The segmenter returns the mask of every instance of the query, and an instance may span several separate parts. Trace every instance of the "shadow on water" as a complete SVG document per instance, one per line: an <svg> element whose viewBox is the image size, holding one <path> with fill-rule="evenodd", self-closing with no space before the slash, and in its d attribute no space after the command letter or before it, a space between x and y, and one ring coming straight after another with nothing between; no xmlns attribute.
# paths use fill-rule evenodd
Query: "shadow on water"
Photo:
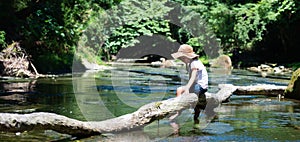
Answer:
<svg viewBox="0 0 300 142"><path fill-rule="evenodd" d="M12 113L51 112L84 121L99 121L123 115L137 110L140 106L154 101L158 101L174 97L176 88L186 82L188 77L183 69L157 68L145 66L132 66L130 67L122 66L116 69L83 74L81 73L55 78L42 78L34 80L2 80L0 83L0 111ZM264 96L254 96L250 95L240 96L233 95L229 102L223 104L215 110L217 113L216 117L203 129L199 129L195 128L192 120L193 110L184 110L177 119L180 126L180 133L177 135L172 135L173 131L169 121L165 119L153 122L140 131L135 131L116 134L106 134L105 137L101 136L96 136L81 140L84 141L193 141L268 141L299 140L300 118L300 112L299 101L285 99L281 100ZM217 84L228 83L236 85L270 84L283 85L287 85L288 81L287 77L278 77L263 78L256 74L243 70L234 70L229 74L219 73L209 69L209 92L218 92ZM18 133L0 133L0 140L31 141L42 141L71 140L70 136L61 134L49 130L45 131L35 131Z"/></svg>

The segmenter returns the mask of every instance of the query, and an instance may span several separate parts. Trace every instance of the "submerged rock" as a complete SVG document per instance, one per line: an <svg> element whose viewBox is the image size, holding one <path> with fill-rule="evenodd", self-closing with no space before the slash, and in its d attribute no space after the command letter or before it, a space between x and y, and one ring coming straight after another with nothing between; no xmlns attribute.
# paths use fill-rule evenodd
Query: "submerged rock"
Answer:
<svg viewBox="0 0 300 142"><path fill-rule="evenodd" d="M212 122L214 123L210 123L204 130L203 128L203 132L205 132L211 134L222 134L233 131L234 129L230 124L219 122Z"/></svg>
<svg viewBox="0 0 300 142"><path fill-rule="evenodd" d="M284 94L286 97L300 100L300 68L298 68L293 74L289 83L284 93Z"/></svg>

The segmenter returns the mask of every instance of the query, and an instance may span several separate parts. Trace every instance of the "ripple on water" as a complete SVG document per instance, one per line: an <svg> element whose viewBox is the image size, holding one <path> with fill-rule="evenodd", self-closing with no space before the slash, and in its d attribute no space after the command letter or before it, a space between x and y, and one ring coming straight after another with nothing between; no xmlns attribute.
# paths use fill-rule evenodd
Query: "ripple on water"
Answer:
<svg viewBox="0 0 300 142"><path fill-rule="evenodd" d="M223 134L234 130L234 129L230 124L221 122L212 122L214 123L210 123L207 127L202 130L203 132L211 134Z"/></svg>

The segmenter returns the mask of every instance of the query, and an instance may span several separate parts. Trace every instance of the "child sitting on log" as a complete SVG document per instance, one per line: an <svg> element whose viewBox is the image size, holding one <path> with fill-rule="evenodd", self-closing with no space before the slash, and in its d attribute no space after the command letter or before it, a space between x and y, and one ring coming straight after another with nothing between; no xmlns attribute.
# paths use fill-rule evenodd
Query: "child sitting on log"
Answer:
<svg viewBox="0 0 300 142"><path fill-rule="evenodd" d="M206 105L206 99L205 92L207 92L208 84L208 74L206 68L200 60L198 60L199 55L195 54L192 47L190 45L184 44L179 47L178 52L171 54L173 58L178 59L185 63L186 64L186 68L189 74L189 81L187 85L179 87L176 92L176 96L179 96L183 94L194 93L198 95L198 102L194 109L194 123L197 124L199 123L198 117L199 117L201 109L204 110Z"/></svg>

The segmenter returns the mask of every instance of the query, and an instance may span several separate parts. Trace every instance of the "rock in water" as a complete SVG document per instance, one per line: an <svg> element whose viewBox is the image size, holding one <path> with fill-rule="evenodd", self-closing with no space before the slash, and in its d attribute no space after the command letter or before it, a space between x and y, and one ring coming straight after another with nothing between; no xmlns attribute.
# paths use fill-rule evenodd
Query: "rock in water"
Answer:
<svg viewBox="0 0 300 142"><path fill-rule="evenodd" d="M231 58L227 55L220 55L217 59L213 60L212 64L211 62L211 67L219 68L230 69L231 71L232 67L232 63Z"/></svg>
<svg viewBox="0 0 300 142"><path fill-rule="evenodd" d="M231 58L227 55L221 55L217 58L212 60L210 64L210 65L212 68L210 69L211 71L216 73L219 74L231 74L232 68L233 70Z"/></svg>

